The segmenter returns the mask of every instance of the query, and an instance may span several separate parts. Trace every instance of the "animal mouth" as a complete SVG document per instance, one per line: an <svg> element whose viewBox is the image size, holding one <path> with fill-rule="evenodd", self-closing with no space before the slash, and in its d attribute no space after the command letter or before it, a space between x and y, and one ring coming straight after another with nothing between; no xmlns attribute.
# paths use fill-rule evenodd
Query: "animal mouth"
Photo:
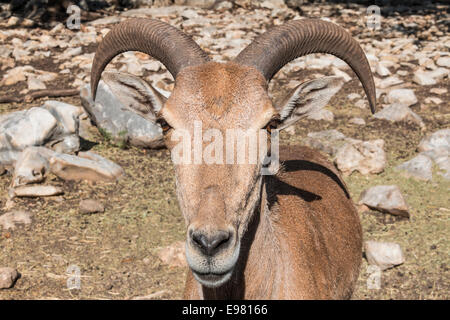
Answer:
<svg viewBox="0 0 450 320"><path fill-rule="evenodd" d="M230 279L233 272L233 269L227 271L222 273L218 273L210 272L206 273L198 272L194 270L192 270L194 276L197 280L199 282L203 285L207 287L213 288L218 287L222 285L228 281Z"/></svg>

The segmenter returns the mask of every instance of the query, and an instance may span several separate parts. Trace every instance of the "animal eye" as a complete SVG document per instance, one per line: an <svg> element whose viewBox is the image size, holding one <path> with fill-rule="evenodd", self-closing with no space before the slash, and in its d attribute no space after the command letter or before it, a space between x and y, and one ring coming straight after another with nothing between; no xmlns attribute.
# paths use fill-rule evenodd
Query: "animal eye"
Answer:
<svg viewBox="0 0 450 320"><path fill-rule="evenodd" d="M163 133L164 134L168 132L171 128L171 127L164 119L160 118L155 121L161 126Z"/></svg>

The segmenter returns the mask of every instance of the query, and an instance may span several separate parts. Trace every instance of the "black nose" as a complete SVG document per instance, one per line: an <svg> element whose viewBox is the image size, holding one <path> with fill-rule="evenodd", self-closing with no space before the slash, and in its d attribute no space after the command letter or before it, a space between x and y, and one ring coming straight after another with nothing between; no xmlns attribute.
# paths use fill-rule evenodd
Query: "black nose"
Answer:
<svg viewBox="0 0 450 320"><path fill-rule="evenodd" d="M211 235L207 235L201 232L193 232L191 238L192 236L192 242L200 249L203 254L207 255L212 256L216 254L227 247L230 241L230 232L224 231L218 231Z"/></svg>

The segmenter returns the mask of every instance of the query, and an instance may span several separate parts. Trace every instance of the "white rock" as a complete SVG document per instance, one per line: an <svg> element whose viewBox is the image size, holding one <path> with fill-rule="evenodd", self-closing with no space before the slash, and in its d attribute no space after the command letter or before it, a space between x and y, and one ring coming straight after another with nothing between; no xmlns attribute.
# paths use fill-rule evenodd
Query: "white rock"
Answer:
<svg viewBox="0 0 450 320"><path fill-rule="evenodd" d="M436 97L428 97L424 99L424 102L427 104L434 104L438 105L442 103L443 102L440 98Z"/></svg>
<svg viewBox="0 0 450 320"><path fill-rule="evenodd" d="M197 12L195 10L191 9L186 9L188 10L184 10L181 15L182 17L187 19L196 18L199 16Z"/></svg>
<svg viewBox="0 0 450 320"><path fill-rule="evenodd" d="M228 10L233 8L233 3L230 1L221 1L215 5L215 10L217 11L221 11Z"/></svg>
<svg viewBox="0 0 450 320"><path fill-rule="evenodd" d="M332 129L333 130L328 130L316 132L310 132L307 136L303 141L304 144L311 147L322 151L332 156L336 154L340 147L347 143L347 137L339 131Z"/></svg>
<svg viewBox="0 0 450 320"><path fill-rule="evenodd" d="M358 117L354 117L349 120L349 123L357 125L365 125L366 123L364 119Z"/></svg>
<svg viewBox="0 0 450 320"><path fill-rule="evenodd" d="M413 79L414 82L420 85L434 85L436 84L444 78L448 76L449 72L449 70L445 68L440 67L432 71L427 71L419 70L415 72Z"/></svg>
<svg viewBox="0 0 450 320"><path fill-rule="evenodd" d="M386 165L386 156L384 150L384 140L378 139L379 140L365 141L356 140L348 143L339 149L335 157L334 161L337 167L345 176L350 174L354 171L358 171L363 175L379 173L383 171Z"/></svg>
<svg viewBox="0 0 450 320"><path fill-rule="evenodd" d="M423 58L419 58L419 65L425 67L426 69L433 70L437 68L433 60L427 57L421 57Z"/></svg>
<svg viewBox="0 0 450 320"><path fill-rule="evenodd" d="M27 83L28 85L28 90L39 90L46 89L46 87L45 83L35 77L29 76L28 79Z"/></svg>
<svg viewBox="0 0 450 320"><path fill-rule="evenodd" d="M384 119L393 122L411 122L417 124L422 128L425 128L425 125L420 116L415 113L408 107L405 105L396 103L386 107L380 111L374 114L373 117L380 119Z"/></svg>
<svg viewBox="0 0 450 320"><path fill-rule="evenodd" d="M161 67L161 63L157 61L152 61L142 64L142 68L149 71L154 72L155 72L159 71Z"/></svg>
<svg viewBox="0 0 450 320"><path fill-rule="evenodd" d="M11 16L8 20L6 26L10 27L18 25L20 23L20 19L19 18L15 16Z"/></svg>
<svg viewBox="0 0 450 320"><path fill-rule="evenodd" d="M59 195L63 193L62 189L58 187L49 185L31 185L27 186L20 186L16 188L10 188L9 193L10 198L19 197L37 197L52 196Z"/></svg>
<svg viewBox="0 0 450 320"><path fill-rule="evenodd" d="M307 56L306 61L306 65L307 65L309 69L324 69L330 67L334 60L334 58L326 56L325 56L318 58L314 58Z"/></svg>
<svg viewBox="0 0 450 320"><path fill-rule="evenodd" d="M95 104L92 99L89 85L83 87L80 93L81 100L84 108L90 116L92 121L100 128L110 134L115 139L129 142L132 146L151 148L158 148L164 145L162 130L159 124L150 121L137 114L130 109L125 107L118 98L103 81L100 81L97 92Z"/></svg>
<svg viewBox="0 0 450 320"><path fill-rule="evenodd" d="M377 66L379 62L379 58L372 54L366 54L366 56L368 60L370 66L373 72L375 72Z"/></svg>
<svg viewBox="0 0 450 320"><path fill-rule="evenodd" d="M374 265L379 266L381 270L385 270L396 266L404 263L405 259L402 251L400 246L396 243L388 242L366 241L364 245L365 249L365 253L367 260L370 265Z"/></svg>
<svg viewBox="0 0 450 320"><path fill-rule="evenodd" d="M450 129L441 129L429 135L422 140L417 148L421 152L441 150L446 154L450 154Z"/></svg>
<svg viewBox="0 0 450 320"><path fill-rule="evenodd" d="M63 55L65 59L67 59L73 56L77 56L82 54L82 49L81 47L71 48L69 47L62 53L62 57Z"/></svg>
<svg viewBox="0 0 450 320"><path fill-rule="evenodd" d="M266 0L262 2L261 2L260 6L263 8L274 10L275 9L286 8L286 6L283 0Z"/></svg>
<svg viewBox="0 0 450 320"><path fill-rule="evenodd" d="M44 144L59 152L74 152L80 149L78 133L79 121L78 116L82 112L82 108L56 101L48 101L41 107L36 107L26 110L14 112L0 116L0 163L9 157L12 162L16 161L20 151L29 146L43 146Z"/></svg>
<svg viewBox="0 0 450 320"><path fill-rule="evenodd" d="M182 5L187 6L202 8L210 8L214 5L215 1L216 0L175 0L174 3L178 5Z"/></svg>
<svg viewBox="0 0 450 320"><path fill-rule="evenodd" d="M57 121L53 115L47 110L37 107L32 108L24 111L20 111L8 114L4 117L0 118L0 137L3 133L7 137L12 147L20 150L28 146L34 146L42 145L51 135L57 125Z"/></svg>
<svg viewBox="0 0 450 320"><path fill-rule="evenodd" d="M350 94L346 97L350 100L354 100L362 97L361 96L361 95L357 93L352 93Z"/></svg>
<svg viewBox="0 0 450 320"><path fill-rule="evenodd" d="M307 117L308 119L315 120L323 120L329 122L333 122L334 120L334 114L330 111L326 109L320 109L312 113L310 113Z"/></svg>
<svg viewBox="0 0 450 320"><path fill-rule="evenodd" d="M12 186L16 187L27 184L40 182L44 180L46 175L49 170L49 164L48 159L55 153L51 150L43 147L28 147L22 151L15 165Z"/></svg>
<svg viewBox="0 0 450 320"><path fill-rule="evenodd" d="M332 67L332 73L336 76L342 77L344 80L344 82L347 82L351 80L353 78L345 72L336 67Z"/></svg>
<svg viewBox="0 0 450 320"><path fill-rule="evenodd" d="M386 99L387 99L387 103L403 105L408 107L418 102L417 98L413 90L411 89L394 89L388 92Z"/></svg>
<svg viewBox="0 0 450 320"><path fill-rule="evenodd" d="M423 71L419 70L420 71L416 71L413 78L413 82L414 82L420 85L434 85L438 82L431 76L430 72Z"/></svg>
<svg viewBox="0 0 450 320"><path fill-rule="evenodd" d="M390 75L391 73L388 68L383 65L380 63L379 63L376 68L376 73L379 75L383 77Z"/></svg>
<svg viewBox="0 0 450 320"><path fill-rule="evenodd" d="M8 71L3 77L2 81L0 81L0 85L3 86L8 86L13 85L19 82L27 80L26 79L25 71L31 71L34 69L30 66L25 67L21 66L20 66L9 70Z"/></svg>
<svg viewBox="0 0 450 320"><path fill-rule="evenodd" d="M450 56L446 56L444 57L440 57L436 62L437 65L443 67L450 68Z"/></svg>
<svg viewBox="0 0 450 320"><path fill-rule="evenodd" d="M358 100L357 102L355 102L354 106L355 106L361 109L366 109L368 105L367 106L366 100L362 99Z"/></svg>
<svg viewBox="0 0 450 320"><path fill-rule="evenodd" d="M438 81L439 81L447 77L449 77L448 76L450 72L448 69L441 67L431 71L430 72L432 77Z"/></svg>
<svg viewBox="0 0 450 320"><path fill-rule="evenodd" d="M82 213L87 214L100 212L104 212L105 209L103 204L100 201L92 199L84 199L86 200L81 200L79 206L81 214Z"/></svg>
<svg viewBox="0 0 450 320"><path fill-rule="evenodd" d="M345 70L350 69L349 65L347 63L340 59L336 58L335 60L334 58L332 65L336 67L341 70Z"/></svg>
<svg viewBox="0 0 450 320"><path fill-rule="evenodd" d="M439 167L440 171L438 171L438 174L444 177L445 179L450 180L450 156L443 156L435 159L435 162L438 167Z"/></svg>
<svg viewBox="0 0 450 320"><path fill-rule="evenodd" d="M409 210L405 200L402 195L400 189L395 185L378 185L365 190L361 193L359 203L360 205L364 204L370 208L383 212L389 213L395 215L401 215L399 216L409 217Z"/></svg>
<svg viewBox="0 0 450 320"><path fill-rule="evenodd" d="M18 272L14 269L9 267L1 267L0 270L0 289L6 289L11 288L19 277L20 276Z"/></svg>
<svg viewBox="0 0 450 320"><path fill-rule="evenodd" d="M59 130L65 134L78 134L79 117L83 112L83 108L71 105L63 102L50 100L46 101L42 107L48 110L58 121Z"/></svg>
<svg viewBox="0 0 450 320"><path fill-rule="evenodd" d="M441 95L446 93L449 91L445 88L432 88L431 90L430 88L430 93L437 94L437 95Z"/></svg>
<svg viewBox="0 0 450 320"><path fill-rule="evenodd" d="M412 177L421 180L428 181L432 179L432 162L430 158L422 154L420 154L412 159L396 167L397 169L402 171L407 177Z"/></svg>
<svg viewBox="0 0 450 320"><path fill-rule="evenodd" d="M5 230L11 229L15 229L17 224L22 224L27 225L31 223L32 221L31 222L32 213L22 210L16 210L14 211L10 211L2 215L0 215L0 226Z"/></svg>
<svg viewBox="0 0 450 320"><path fill-rule="evenodd" d="M396 76L391 76L384 79L379 80L376 87L382 89L383 89L397 85L402 83L405 82Z"/></svg>
<svg viewBox="0 0 450 320"><path fill-rule="evenodd" d="M124 172L122 168L116 164L92 152L79 152L78 156L76 156L65 154L57 154L50 158L50 169L52 173L64 180L69 180L108 181L116 181Z"/></svg>

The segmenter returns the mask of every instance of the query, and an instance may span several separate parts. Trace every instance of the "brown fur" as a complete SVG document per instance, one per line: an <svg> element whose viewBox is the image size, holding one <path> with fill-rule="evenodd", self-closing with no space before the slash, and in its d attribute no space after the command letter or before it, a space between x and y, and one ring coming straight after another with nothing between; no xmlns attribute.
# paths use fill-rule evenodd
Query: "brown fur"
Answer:
<svg viewBox="0 0 450 320"><path fill-rule="evenodd" d="M358 275L361 261L362 233L358 215L341 178L332 165L316 151L305 147L280 147L280 154L284 169L278 176L265 176L261 205L254 216L244 237L239 261L232 278L226 285L216 289L205 288L197 283L189 271L184 296L190 299L344 299L350 297ZM263 210L266 203L269 211Z"/></svg>

